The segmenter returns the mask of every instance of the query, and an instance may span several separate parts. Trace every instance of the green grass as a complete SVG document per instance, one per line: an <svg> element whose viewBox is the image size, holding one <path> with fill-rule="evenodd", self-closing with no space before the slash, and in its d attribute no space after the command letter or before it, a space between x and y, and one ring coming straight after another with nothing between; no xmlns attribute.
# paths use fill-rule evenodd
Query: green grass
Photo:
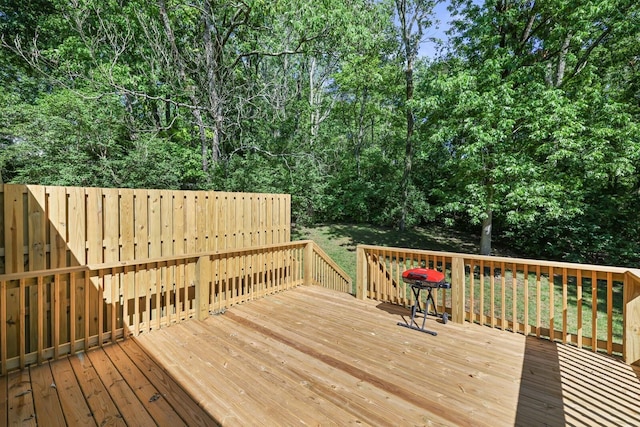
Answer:
<svg viewBox="0 0 640 427"><path fill-rule="evenodd" d="M563 313L563 283L561 275L555 276L553 286L553 317L550 310L550 281L548 275L541 275L540 280L540 327L547 329L550 325L549 318L554 317L554 329L558 330L562 329ZM517 306L517 321L522 324L524 320L524 276L522 272L518 272L516 276L516 294L514 298L512 271L505 271L505 279L504 306L506 319L513 319L513 302L515 297ZM622 319L623 291L621 283L616 282L612 283L612 330L613 342L622 343L623 327ZM577 283L574 277L569 277L566 284L567 300L566 316L567 320L567 333L575 336L578 332L578 316ZM592 297L591 278L582 278L582 330L583 336L592 336ZM607 316L606 312L607 282L599 280L597 287L597 297L598 303L596 321L598 339L606 341L607 337ZM529 309L528 316L528 322L531 326L536 324L537 308L537 299L536 278L535 274L530 274L528 278ZM494 293L495 307L494 316L499 320L502 316L502 276L494 280ZM490 306L491 302L490 295L490 275L484 275L484 315L491 316ZM474 307L477 314L480 310L480 278L476 274L474 288ZM467 298L470 292L469 280L467 276Z"/></svg>
<svg viewBox="0 0 640 427"><path fill-rule="evenodd" d="M295 227L292 231L292 240L312 240L317 244L355 280L356 270L356 247L360 244L428 250L478 254L479 250L479 238L475 236L465 235L456 231L439 227L418 228L405 231L400 231L392 228L378 227L367 225L334 224L311 227ZM497 255L514 256L503 249L497 248L494 253Z"/></svg>

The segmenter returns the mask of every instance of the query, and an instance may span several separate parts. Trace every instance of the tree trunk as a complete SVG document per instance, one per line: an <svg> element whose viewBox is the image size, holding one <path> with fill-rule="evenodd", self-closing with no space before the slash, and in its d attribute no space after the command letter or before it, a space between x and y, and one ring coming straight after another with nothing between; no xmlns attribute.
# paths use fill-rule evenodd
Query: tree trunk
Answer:
<svg viewBox="0 0 640 427"><path fill-rule="evenodd" d="M316 71L316 60L313 56L310 61L309 72L309 94L310 116L310 145L314 145L318 132L318 127L317 120L318 112L316 109L316 103L314 87L314 75Z"/></svg>
<svg viewBox="0 0 640 427"><path fill-rule="evenodd" d="M555 86L559 87L563 84L566 67L566 61L569 50L570 44L572 38L572 34L570 32L565 38L558 57L558 65L557 69Z"/></svg>
<svg viewBox="0 0 640 427"><path fill-rule="evenodd" d="M208 172L207 143L205 128L200 112L197 108L192 111L198 128L198 132L201 145L202 165L202 169L205 174Z"/></svg>
<svg viewBox="0 0 640 427"><path fill-rule="evenodd" d="M164 0L159 0L158 5L166 36L170 44L174 62L177 68L182 83L187 81L184 62L177 47L176 37L172 29L167 10L166 4ZM202 155L202 167L205 174L208 170L208 164L206 154L207 141L204 124L200 110L198 101L194 93L194 87L189 87L189 96L192 104L191 109L198 128L201 145Z"/></svg>
<svg viewBox="0 0 640 427"><path fill-rule="evenodd" d="M171 107L171 103L169 100L171 99L171 95L167 95L167 99L165 102L165 126L168 127L171 125L172 121Z"/></svg>
<svg viewBox="0 0 640 427"><path fill-rule="evenodd" d="M367 90L363 89L360 100L360 106L358 118L358 128L356 140L355 145L355 156L357 171L357 175L359 178L361 174L360 161L360 154L361 150L364 145L365 133L365 128L364 123L366 106Z"/></svg>
<svg viewBox="0 0 640 427"><path fill-rule="evenodd" d="M220 88L222 79L218 76L219 67L223 59L223 42L216 37L215 42L212 36L212 31L215 26L212 20L214 13L213 5L208 0L205 3L204 23L203 42L205 49L206 79L206 84L208 96L208 108L209 114L214 122L213 136L211 142L211 160L214 167L218 162L220 158L224 117L222 109L223 98L220 92Z"/></svg>
<svg viewBox="0 0 640 427"><path fill-rule="evenodd" d="M222 145L223 129L223 115L220 111L216 116L215 122L214 133L211 143L212 147L212 161L214 165L219 161L221 156L222 150L221 143ZM216 108L220 108L219 106Z"/></svg>
<svg viewBox="0 0 640 427"><path fill-rule="evenodd" d="M480 246L480 255L491 255L492 243L491 239L492 235L492 210L490 206L486 209L486 216L482 223L482 230Z"/></svg>
<svg viewBox="0 0 640 427"><path fill-rule="evenodd" d="M399 227L402 231L406 228L409 214L412 165L414 155L413 136L415 124L413 111L409 105L414 95L414 86L413 65L418 53L419 44L416 40L421 40L425 26L429 25L427 18L432 11L433 4L429 2L424 2L401 0L395 0L395 4L399 22L402 45L404 50L406 90L405 106L406 122L405 157L403 174L400 187L401 197L401 215Z"/></svg>
<svg viewBox="0 0 640 427"><path fill-rule="evenodd" d="M413 145L414 117L412 109L407 105L406 110L406 121L407 127L405 145L405 158L403 175L401 183L402 201L402 209L399 227L403 232L406 228L409 206L411 172L412 168L413 154L414 149ZM414 91L413 70L413 57L407 57L407 68L405 73L406 83L406 99L407 103L413 98Z"/></svg>

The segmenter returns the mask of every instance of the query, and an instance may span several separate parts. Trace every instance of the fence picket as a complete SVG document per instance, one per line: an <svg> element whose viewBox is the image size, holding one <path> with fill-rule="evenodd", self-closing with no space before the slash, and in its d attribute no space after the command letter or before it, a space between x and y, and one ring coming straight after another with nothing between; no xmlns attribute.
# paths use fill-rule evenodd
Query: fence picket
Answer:
<svg viewBox="0 0 640 427"><path fill-rule="evenodd" d="M0 189L0 274L7 274L107 262L175 255L289 242L290 238L290 195L193 191L143 190L22 185L5 184Z"/></svg>

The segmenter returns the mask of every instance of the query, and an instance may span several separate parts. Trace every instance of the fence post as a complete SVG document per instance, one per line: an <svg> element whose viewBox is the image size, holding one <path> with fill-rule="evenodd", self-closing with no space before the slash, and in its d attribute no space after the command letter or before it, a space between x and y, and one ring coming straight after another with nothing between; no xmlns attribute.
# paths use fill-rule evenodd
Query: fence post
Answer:
<svg viewBox="0 0 640 427"><path fill-rule="evenodd" d="M211 264L209 256L200 256L196 264L195 296L196 300L196 316L197 320L203 320L207 318L209 314L209 287L211 276Z"/></svg>
<svg viewBox="0 0 640 427"><path fill-rule="evenodd" d="M313 245L314 245L313 241L309 241L305 246L304 259L304 284L309 285L313 284L312 275L313 277Z"/></svg>
<svg viewBox="0 0 640 427"><path fill-rule="evenodd" d="M365 287L367 282L367 268L364 248L358 245L356 252L357 252L356 287L356 299L365 299L366 297Z"/></svg>
<svg viewBox="0 0 640 427"><path fill-rule="evenodd" d="M451 299L452 311L452 321L455 323L464 323L465 319L465 273L464 258L460 257L452 257L451 283L452 293Z"/></svg>
<svg viewBox="0 0 640 427"><path fill-rule="evenodd" d="M627 364L637 364L640 360L640 277L630 272L626 272L623 287L624 291L623 322L623 351L624 359Z"/></svg>

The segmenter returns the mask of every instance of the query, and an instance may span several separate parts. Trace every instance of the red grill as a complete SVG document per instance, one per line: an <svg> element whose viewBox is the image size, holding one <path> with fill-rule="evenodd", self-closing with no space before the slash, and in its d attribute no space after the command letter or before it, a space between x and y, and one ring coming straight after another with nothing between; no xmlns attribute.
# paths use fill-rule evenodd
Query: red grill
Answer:
<svg viewBox="0 0 640 427"><path fill-rule="evenodd" d="M423 282L437 284L443 282L445 278L444 274L436 270L423 268L416 268L407 270L402 273L402 277L404 282L412 285L418 282Z"/></svg>
<svg viewBox="0 0 640 427"><path fill-rule="evenodd" d="M433 269L421 268L414 268L403 272L402 277L403 281L411 286L415 301L411 308L411 317L409 322L398 322L398 325L430 334L436 336L437 332L425 329L426 318L429 311L429 302L433 307L435 316L442 319L442 323L446 324L448 320L447 312L440 314L437 311L437 307L432 293L432 289L448 289L452 286L446 281L443 273ZM422 290L427 290L427 295L425 299L425 306L423 311L420 302L420 295ZM423 317L422 325L420 327L416 321L416 313L422 313Z"/></svg>

